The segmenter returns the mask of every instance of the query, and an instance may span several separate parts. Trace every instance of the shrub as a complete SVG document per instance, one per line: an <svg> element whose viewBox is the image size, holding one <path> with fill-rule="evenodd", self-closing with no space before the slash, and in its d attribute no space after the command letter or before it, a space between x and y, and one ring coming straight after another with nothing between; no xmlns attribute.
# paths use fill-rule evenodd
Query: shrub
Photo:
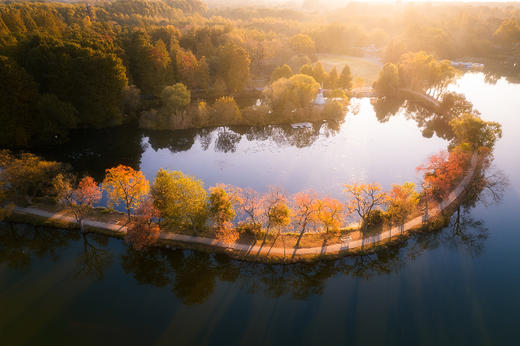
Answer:
<svg viewBox="0 0 520 346"><path fill-rule="evenodd" d="M236 124L241 121L241 113L233 97L223 96L216 100L215 104L213 106L213 119L212 123L216 125L225 125Z"/></svg>
<svg viewBox="0 0 520 346"><path fill-rule="evenodd" d="M328 101L325 105L322 112L322 117L323 119L334 120L342 120L345 115L345 107L340 101L334 100L332 101Z"/></svg>
<svg viewBox="0 0 520 346"><path fill-rule="evenodd" d="M366 218L365 223L367 224L363 225L368 229L368 228L380 226L383 222L385 213L380 209L374 209L369 212Z"/></svg>

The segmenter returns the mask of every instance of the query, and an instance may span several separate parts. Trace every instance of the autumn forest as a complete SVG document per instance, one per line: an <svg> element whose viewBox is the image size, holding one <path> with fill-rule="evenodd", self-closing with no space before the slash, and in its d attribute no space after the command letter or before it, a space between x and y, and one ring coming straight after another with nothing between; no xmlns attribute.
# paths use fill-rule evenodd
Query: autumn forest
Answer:
<svg viewBox="0 0 520 346"><path fill-rule="evenodd" d="M5 305L5 316L0 316L0 345L70 344L71 335L88 334L80 344L118 343L135 344L280 344L510 344L515 330L506 323L496 325L504 313L514 322L512 307L520 284L512 264L520 259L512 247L518 237L518 158L513 151L517 144L520 77L520 4L509 2L260 0L250 2L209 0L121 0L57 1L0 0L0 293L0 306ZM339 331L322 324L333 317L346 326ZM91 309L106 304L104 317ZM510 287L495 284L504 280L510 278ZM376 312L366 316L362 305Z"/></svg>

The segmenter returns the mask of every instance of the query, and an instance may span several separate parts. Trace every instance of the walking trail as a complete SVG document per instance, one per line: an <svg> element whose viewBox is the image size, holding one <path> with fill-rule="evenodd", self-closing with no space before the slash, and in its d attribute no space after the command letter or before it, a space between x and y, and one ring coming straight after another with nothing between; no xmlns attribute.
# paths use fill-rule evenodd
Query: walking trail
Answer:
<svg viewBox="0 0 520 346"><path fill-rule="evenodd" d="M383 241L405 234L439 215L462 195L473 176L477 165L478 155L474 154L471 161L471 166L466 175L456 188L450 193L448 197L437 206L428 210L426 214L415 218L407 222L403 225L391 228L391 229L372 236L356 240L346 240L332 245L304 248L286 248L236 243L230 245L218 240L210 238L177 234L169 232L160 232L159 239L167 242L171 241L173 245L179 242L189 244L196 244L220 249L231 250L234 252L250 254L260 257L265 256L285 257L288 255L293 258L307 257L311 257L319 255L336 255L345 252L350 252L379 244ZM75 223L75 219L71 217L34 208L15 207L14 212L18 214L26 214L73 223ZM112 224L90 220L85 220L83 225L98 229L108 231L114 235L122 235L126 234L126 227L120 225Z"/></svg>

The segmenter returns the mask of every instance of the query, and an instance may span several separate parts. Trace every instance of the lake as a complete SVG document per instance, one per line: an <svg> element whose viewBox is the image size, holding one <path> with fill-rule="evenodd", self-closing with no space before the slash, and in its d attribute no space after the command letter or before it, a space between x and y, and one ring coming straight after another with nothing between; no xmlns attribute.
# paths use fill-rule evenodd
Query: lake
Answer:
<svg viewBox="0 0 520 346"><path fill-rule="evenodd" d="M483 119L501 122L504 137L496 143L494 165L490 173L509 183L500 199L489 198L454 215L450 226L438 231L417 235L407 241L366 256L350 256L337 260L310 264L272 265L235 261L224 256L172 249L158 249L141 253L130 250L122 241L95 235L82 236L78 233L20 225L0 224L0 344L5 345L109 345L116 344L139 345L258 345L271 344L326 345L354 344L361 345L514 345L520 337L518 310L520 306L520 232L520 157L518 153L520 126L520 86L501 79L492 85L479 73L468 73L451 89L464 94L482 114ZM316 123L309 129L293 129L289 125L258 128L227 128L169 132L143 132L129 128L99 131L96 135L78 132L70 143L60 149L46 152L44 156L70 162L76 170L102 179L103 170L121 162L143 170L151 181L159 168L177 169L200 178L209 186L221 182L265 191L270 184L279 185L291 193L311 188L341 199L342 184L357 181L377 181L387 188L393 183L420 180L415 168L430 155L446 148L448 141L435 137L425 138L411 115L403 111L383 122L378 121L370 100L354 100L344 123Z"/></svg>

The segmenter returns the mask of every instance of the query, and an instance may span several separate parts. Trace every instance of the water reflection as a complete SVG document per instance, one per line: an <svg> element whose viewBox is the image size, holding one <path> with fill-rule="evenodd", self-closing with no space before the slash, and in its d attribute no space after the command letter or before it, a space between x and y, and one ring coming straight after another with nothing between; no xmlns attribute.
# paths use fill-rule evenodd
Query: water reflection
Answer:
<svg viewBox="0 0 520 346"><path fill-rule="evenodd" d="M485 67L483 71L485 78L485 82L491 84L496 84L500 79L504 78L510 83L520 83L520 61L517 57L514 61L510 60L510 61L499 59L501 60L490 60L485 63Z"/></svg>
<svg viewBox="0 0 520 346"><path fill-rule="evenodd" d="M214 152L228 153L235 153L238 145L243 137L249 141L267 141L275 143L278 146L293 146L297 148L301 148L308 147L314 144L318 139L331 137L337 135L340 129L340 122L334 121L309 123L309 126L304 128L294 128L290 125L273 125L257 127L241 126L196 129L177 131L159 131L147 130L143 132L147 142L153 150L168 149L171 153L176 153L191 150L196 143L200 143L201 148L204 152L213 148Z"/></svg>
<svg viewBox="0 0 520 346"><path fill-rule="evenodd" d="M78 130L72 133L68 142L63 145L40 149L36 153L50 160L54 160L71 164L75 171L77 171L80 175L85 174L89 175L100 181L104 178L105 170L119 164L123 164L135 168L139 168L144 150L142 143L142 131L130 125L98 130Z"/></svg>
<svg viewBox="0 0 520 346"><path fill-rule="evenodd" d="M155 151L166 149L173 153L185 152L191 150L197 142L203 151L212 150L217 153L233 153L237 151L237 147L243 137L249 141L271 142L279 146L293 146L299 148L311 146L320 138L327 138L338 134L340 127L340 122L331 121L322 123L312 123L309 128L295 129L289 125L254 127L245 126L195 129L172 131L141 130L131 126L120 127L107 130L79 130L74 133L70 141L63 145L40 149L37 153L48 159L70 163L77 173L90 175L98 180L102 180L106 169L118 164L128 165L136 169L140 168L142 154L149 148Z"/></svg>
<svg viewBox="0 0 520 346"><path fill-rule="evenodd" d="M69 256L61 253L73 243L78 244L81 250L78 256L74 258L75 266L74 276L78 278L85 277L92 277L99 280L103 279L104 270L112 263L113 254L108 247L109 238L105 236L91 233L83 234L74 230L65 231L52 228L31 226L22 224L0 223L0 263L4 263L11 268L21 270L29 270L35 259L48 259L54 262L61 260L61 256Z"/></svg>
<svg viewBox="0 0 520 346"><path fill-rule="evenodd" d="M97 234L82 234L83 249L79 256L76 259L76 266L77 270L75 274L76 277L93 277L99 280L103 279L105 269L109 267L112 262L113 255L107 247L109 238L105 236Z"/></svg>
<svg viewBox="0 0 520 346"><path fill-rule="evenodd" d="M449 141L453 139L454 134L449 122L464 113L475 113L480 114L474 108L472 103L467 100L464 95L453 92L444 93L440 104L439 112L435 112L430 109L425 107L418 103L399 95L392 97L385 97L377 99L374 104L374 108L378 121L382 123L386 122L394 116L401 112L406 113L407 118L414 120L422 131L422 135L427 138L431 138L434 134L438 137Z"/></svg>
<svg viewBox="0 0 520 346"><path fill-rule="evenodd" d="M68 246L70 241L79 239L79 233L75 232L66 232L61 230L44 228L27 225L5 223L1 222L0 227L0 263L4 263L11 268L21 270L26 270L30 269L34 258L47 258L54 262L58 260L60 251Z"/></svg>

